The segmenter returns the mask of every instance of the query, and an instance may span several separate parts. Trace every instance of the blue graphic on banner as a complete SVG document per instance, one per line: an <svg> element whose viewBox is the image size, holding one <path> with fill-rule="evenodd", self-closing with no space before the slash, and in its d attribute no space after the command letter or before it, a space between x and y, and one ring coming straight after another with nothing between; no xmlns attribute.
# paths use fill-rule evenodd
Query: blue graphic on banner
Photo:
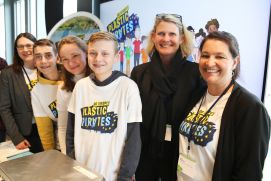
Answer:
<svg viewBox="0 0 271 181"><path fill-rule="evenodd" d="M139 18L137 15L133 13L133 14L129 16L128 10L129 10L128 6L127 6L117 14L117 17L107 26L107 30L112 33L116 36L119 42L121 42L125 41L126 37L133 38L136 36L134 34L136 27L139 27Z"/></svg>

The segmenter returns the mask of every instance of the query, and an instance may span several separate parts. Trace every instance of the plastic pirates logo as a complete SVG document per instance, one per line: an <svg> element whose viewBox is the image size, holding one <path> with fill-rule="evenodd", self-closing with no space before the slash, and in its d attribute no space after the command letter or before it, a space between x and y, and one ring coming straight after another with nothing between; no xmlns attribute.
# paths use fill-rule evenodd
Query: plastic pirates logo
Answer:
<svg viewBox="0 0 271 181"><path fill-rule="evenodd" d="M50 106L48 106L55 118L58 118L58 112L56 108L56 100L54 101L53 102L48 105Z"/></svg>
<svg viewBox="0 0 271 181"><path fill-rule="evenodd" d="M179 133L186 137L190 137L191 134L191 140L193 140L195 144L203 146L206 146L209 142L213 140L213 137L216 130L215 128L215 124L212 122L208 122L209 117L214 115L214 113L213 112L209 112L207 115L203 115L206 113L203 111L199 111L199 112L196 118L194 117L196 116L194 112L190 112L186 119L182 122L179 128Z"/></svg>
<svg viewBox="0 0 271 181"><path fill-rule="evenodd" d="M125 7L117 13L117 17L110 23L107 26L107 30L115 35L118 40L118 42L124 42L127 37L133 38L134 36L135 38L135 30L137 27L141 27L139 25L139 18L137 14L133 13L130 16L129 13L129 6L127 6Z"/></svg>
<svg viewBox="0 0 271 181"><path fill-rule="evenodd" d="M81 113L82 117L81 128L84 129L97 131L103 133L111 133L115 130L117 126L118 116L113 112L108 112L108 110L109 102L105 101L107 102L93 102L95 103L91 106L81 108Z"/></svg>

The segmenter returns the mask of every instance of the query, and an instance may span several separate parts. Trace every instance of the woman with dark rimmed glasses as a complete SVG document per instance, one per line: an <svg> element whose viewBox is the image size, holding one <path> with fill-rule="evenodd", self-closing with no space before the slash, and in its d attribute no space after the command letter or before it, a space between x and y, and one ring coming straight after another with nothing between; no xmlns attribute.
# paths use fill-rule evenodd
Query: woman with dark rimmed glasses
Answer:
<svg viewBox="0 0 271 181"><path fill-rule="evenodd" d="M35 153L43 151L43 148L41 144L40 138L38 134L37 127L33 116L33 112L31 104L30 92L37 83L37 71L34 65L33 52L33 46L36 41L36 39L32 34L28 33L22 33L17 36L14 45L14 49L13 64L1 72L0 83L0 113L4 123L7 133L18 150L29 148L31 152Z"/></svg>
<svg viewBox="0 0 271 181"><path fill-rule="evenodd" d="M176 175L178 155L178 127L180 123L176 121L185 116L184 110L190 98L200 90L203 84L202 83L198 69L198 64L186 61L186 57L190 55L193 47L191 34L182 23L182 16L175 14L157 14L154 26L150 34L147 48L150 58L150 62L137 66L132 70L131 77L137 84L141 93L143 121L141 127L142 150L140 159L136 174L136 180L141 181L155 181L159 180L166 181L176 180Z"/></svg>

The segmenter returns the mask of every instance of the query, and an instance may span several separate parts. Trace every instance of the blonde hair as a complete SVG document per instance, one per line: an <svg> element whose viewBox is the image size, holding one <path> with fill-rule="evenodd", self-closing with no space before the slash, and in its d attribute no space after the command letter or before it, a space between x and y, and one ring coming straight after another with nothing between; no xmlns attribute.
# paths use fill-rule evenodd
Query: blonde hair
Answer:
<svg viewBox="0 0 271 181"><path fill-rule="evenodd" d="M89 45L91 43L101 40L112 41L114 44L114 48L115 54L118 53L118 42L116 38L112 33L104 31L100 31L100 32L93 33L90 37L87 43Z"/></svg>
<svg viewBox="0 0 271 181"><path fill-rule="evenodd" d="M152 36L156 31L157 26L162 22L169 22L175 24L179 30L180 37L181 36L183 36L183 41L180 45L180 49L183 55L183 57L187 57L188 56L192 53L193 45L193 40L192 38L193 34L189 31L187 29L182 22L180 18L173 16L175 15L167 14L163 14L163 16L156 16L155 22L152 30L148 39L148 44L146 48L147 51L150 56L153 52L155 48L154 44L152 40Z"/></svg>

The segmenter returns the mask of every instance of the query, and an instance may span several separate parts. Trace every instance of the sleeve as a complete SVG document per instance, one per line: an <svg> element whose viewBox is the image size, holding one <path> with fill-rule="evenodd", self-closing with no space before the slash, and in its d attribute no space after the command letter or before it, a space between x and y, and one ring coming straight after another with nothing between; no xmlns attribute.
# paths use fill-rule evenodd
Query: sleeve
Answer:
<svg viewBox="0 0 271 181"><path fill-rule="evenodd" d="M142 106L140 97L139 92L137 86L133 81L132 83L129 87L131 91L128 95L129 99L128 100L129 102L127 110L128 110L128 115L127 117L129 118L127 126L127 136L123 152L123 157L121 163L120 170L118 176L118 181L120 181L131 180L131 179L135 172L139 161L141 149L140 128L140 122L142 122L142 113L141 115Z"/></svg>
<svg viewBox="0 0 271 181"><path fill-rule="evenodd" d="M135 82L130 80L131 82L130 86L129 87L128 98L127 117L129 118L128 123L135 122L142 122L142 105L140 96L138 88Z"/></svg>
<svg viewBox="0 0 271 181"><path fill-rule="evenodd" d="M38 84L32 89L31 94L31 102L33 110L33 112L37 127L38 131L41 141L44 150L48 150L53 149L55 148L54 131L53 124L53 120L50 119L47 115L42 105L42 101L39 98L36 92L39 91L41 91L37 89Z"/></svg>
<svg viewBox="0 0 271 181"><path fill-rule="evenodd" d="M70 157L75 159L75 155L74 142L74 131L75 115L72 113L68 112L68 118L67 123L68 121L67 127L66 144L66 154Z"/></svg>
<svg viewBox="0 0 271 181"><path fill-rule="evenodd" d="M72 158L75 158L74 138L74 133L75 115L75 107L76 87L75 87L70 100L68 108L68 117L67 124L66 141L66 154Z"/></svg>
<svg viewBox="0 0 271 181"><path fill-rule="evenodd" d="M35 117L37 127L38 131L41 141L42 145L45 151L46 150L55 149L54 131L53 124L53 120L52 120L48 117Z"/></svg>
<svg viewBox="0 0 271 181"><path fill-rule="evenodd" d="M270 119L266 109L263 104L258 101L254 102L245 102L245 104L238 106L242 106L241 110L238 111L238 118L235 129L235 163L233 169L232 178L237 181L242 180L250 181L261 180L263 175L262 172L264 166L264 162L267 155L268 149L268 145L270 137Z"/></svg>
<svg viewBox="0 0 271 181"><path fill-rule="evenodd" d="M25 139L19 130L16 123L11 109L12 109L11 97L9 87L12 83L8 81L7 74L7 72L6 71L2 71L0 77L0 112L2 119L7 131L7 133L10 137L15 146L16 145L17 145Z"/></svg>
<svg viewBox="0 0 271 181"><path fill-rule="evenodd" d="M67 126L68 114L66 102L62 94L63 94L63 90L59 87L57 93L57 101L58 119L58 133L60 148L62 153L66 154L66 136Z"/></svg>
<svg viewBox="0 0 271 181"><path fill-rule="evenodd" d="M124 149L123 154L123 159L121 164L120 169L118 176L118 181L131 181L131 179L135 172L139 161L141 149L140 129L140 123L136 122L132 123L128 123L127 128L127 138Z"/></svg>
<svg viewBox="0 0 271 181"><path fill-rule="evenodd" d="M76 85L71 96L70 100L68 104L68 110L67 108L68 112L74 113L72 114L75 114L76 102Z"/></svg>

